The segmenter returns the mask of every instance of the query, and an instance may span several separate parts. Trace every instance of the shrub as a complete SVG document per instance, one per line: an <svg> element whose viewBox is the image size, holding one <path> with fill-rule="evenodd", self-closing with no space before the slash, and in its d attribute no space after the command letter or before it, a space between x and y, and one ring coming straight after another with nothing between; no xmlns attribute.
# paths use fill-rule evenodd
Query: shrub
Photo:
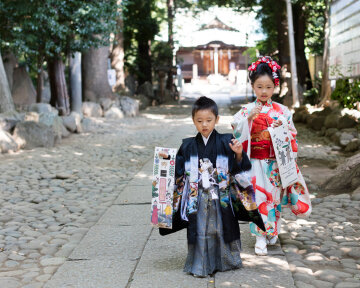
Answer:
<svg viewBox="0 0 360 288"><path fill-rule="evenodd" d="M338 79L336 82L336 87L331 95L331 98L338 101L342 107L345 107L350 109L354 109L356 106L359 101L360 103L360 79L353 79L353 81L350 81L350 79L346 78L342 79Z"/></svg>

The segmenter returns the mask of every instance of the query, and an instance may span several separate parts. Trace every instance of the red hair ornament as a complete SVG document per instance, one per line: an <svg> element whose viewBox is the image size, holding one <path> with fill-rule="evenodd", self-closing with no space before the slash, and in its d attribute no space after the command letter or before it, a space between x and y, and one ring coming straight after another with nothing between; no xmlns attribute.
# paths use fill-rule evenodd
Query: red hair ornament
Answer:
<svg viewBox="0 0 360 288"><path fill-rule="evenodd" d="M259 58L257 61L252 63L248 69L248 71L255 71L257 70L257 66L261 63L267 63L270 68L272 72L272 77L274 80L275 86L278 86L279 84L279 78L277 73L276 72L281 69L281 66L278 65L277 62L268 57L262 56L264 57Z"/></svg>

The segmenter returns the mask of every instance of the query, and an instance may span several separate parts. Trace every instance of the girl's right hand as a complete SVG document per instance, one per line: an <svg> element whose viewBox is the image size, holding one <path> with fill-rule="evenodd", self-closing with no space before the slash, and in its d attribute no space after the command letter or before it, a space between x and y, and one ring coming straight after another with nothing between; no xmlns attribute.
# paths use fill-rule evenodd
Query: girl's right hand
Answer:
<svg viewBox="0 0 360 288"><path fill-rule="evenodd" d="M257 118L261 111L262 107L260 104L259 106L257 106L253 109L252 110L249 115L248 118L249 120L253 120Z"/></svg>

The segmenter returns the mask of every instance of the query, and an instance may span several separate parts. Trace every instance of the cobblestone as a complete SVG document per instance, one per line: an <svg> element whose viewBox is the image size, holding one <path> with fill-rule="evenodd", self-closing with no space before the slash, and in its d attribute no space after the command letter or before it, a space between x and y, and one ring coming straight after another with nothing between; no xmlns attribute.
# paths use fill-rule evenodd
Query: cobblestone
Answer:
<svg viewBox="0 0 360 288"><path fill-rule="evenodd" d="M63 140L61 144L51 149L39 148L29 151L23 151L10 155L0 155L0 195L1 199L0 208L0 287L41 287L47 282L69 255L87 232L114 201L122 189L153 154L154 146L164 146L164 140L176 132L177 125L181 125L181 121L173 122L173 116L156 115L150 110L139 117L117 120L97 119L95 128L92 133L76 134ZM162 129L165 125L170 129Z"/></svg>

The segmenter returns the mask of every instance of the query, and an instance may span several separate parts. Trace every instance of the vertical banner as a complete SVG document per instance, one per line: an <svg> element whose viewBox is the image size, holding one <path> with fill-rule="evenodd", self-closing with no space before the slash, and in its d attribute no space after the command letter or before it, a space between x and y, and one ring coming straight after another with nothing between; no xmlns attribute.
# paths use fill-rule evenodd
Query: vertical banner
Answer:
<svg viewBox="0 0 360 288"><path fill-rule="evenodd" d="M283 188L285 188L296 182L298 177L297 172L295 160L291 146L291 142L289 129L288 129L287 125L282 125L275 128L269 126L268 130L271 136L272 142L274 149L277 162L279 169L280 176Z"/></svg>
<svg viewBox="0 0 360 288"><path fill-rule="evenodd" d="M171 148L155 147L154 160L153 173L152 190L151 213L151 224L157 227L172 229L172 211L173 195L175 180L175 161L177 149ZM162 157L159 153L163 152L169 156L166 158Z"/></svg>

